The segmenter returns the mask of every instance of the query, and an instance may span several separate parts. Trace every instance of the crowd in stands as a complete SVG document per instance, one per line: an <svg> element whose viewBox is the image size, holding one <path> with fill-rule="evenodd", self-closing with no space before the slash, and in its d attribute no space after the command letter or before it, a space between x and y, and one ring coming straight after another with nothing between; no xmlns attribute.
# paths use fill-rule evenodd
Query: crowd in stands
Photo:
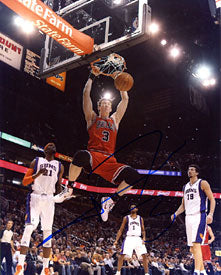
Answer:
<svg viewBox="0 0 221 275"><path fill-rule="evenodd" d="M113 248L114 241L122 219L115 219L112 214L109 221L105 223L101 223L98 218L93 219L89 219L79 223L75 223L55 236L52 241L52 252L50 258L50 274L59 275L91 275L95 274L100 275L112 275L116 273L118 257L121 247ZM165 223L163 219L160 224L156 222L154 217L149 217L148 219L144 218L146 230L150 241L146 244L148 252L149 266L149 273L155 275L174 275L183 274L187 275L192 273L193 260L187 248L184 227L182 223L178 223L169 230L165 231L159 238L155 238L165 229ZM14 234L14 244L16 251L13 255L13 271L18 261L18 257L20 248L20 242L24 227L25 200L26 190L19 189L19 198L18 195L18 188L5 186L1 190L1 203L2 207L1 216L1 229L9 218L14 221L14 226L13 230ZM24 275L35 275L40 274L43 262L43 258L42 245L38 246L42 241L42 235L39 226L32 234L30 249L26 257L25 271ZM79 216L79 208L77 204L73 204L71 212L61 205L56 205L56 211L54 223L54 231L61 228ZM144 275L142 259L137 259L135 253L131 259L125 259L121 273L123 275ZM213 254L213 258L212 262L213 270L210 274L221 275L221 268L218 263L218 259ZM82 204L80 210L84 212L84 207ZM1 275L4 275L4 263Z"/></svg>

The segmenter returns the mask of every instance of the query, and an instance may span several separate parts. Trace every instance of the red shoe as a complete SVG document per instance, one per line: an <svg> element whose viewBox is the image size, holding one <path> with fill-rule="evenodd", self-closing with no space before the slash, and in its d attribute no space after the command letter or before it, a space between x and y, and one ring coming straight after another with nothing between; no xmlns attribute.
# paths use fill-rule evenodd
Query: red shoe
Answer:
<svg viewBox="0 0 221 275"><path fill-rule="evenodd" d="M41 275L50 275L49 268L44 268L44 270L42 270Z"/></svg>
<svg viewBox="0 0 221 275"><path fill-rule="evenodd" d="M17 265L16 268L16 270L14 275L23 275L24 274L23 271L24 271L22 266L21 265Z"/></svg>

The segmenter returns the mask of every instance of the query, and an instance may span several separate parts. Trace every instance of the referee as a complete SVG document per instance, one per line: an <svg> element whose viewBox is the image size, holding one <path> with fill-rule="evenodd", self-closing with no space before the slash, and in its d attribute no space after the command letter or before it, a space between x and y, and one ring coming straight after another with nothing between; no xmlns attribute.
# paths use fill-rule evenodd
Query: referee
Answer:
<svg viewBox="0 0 221 275"><path fill-rule="evenodd" d="M6 229L5 229L0 232L1 246L1 252L0 265L2 265L2 262L4 258L6 259L7 275L12 275L12 254L11 250L15 251L14 249L12 237L13 237L13 232L11 229L13 225L13 221L9 220L6 225Z"/></svg>

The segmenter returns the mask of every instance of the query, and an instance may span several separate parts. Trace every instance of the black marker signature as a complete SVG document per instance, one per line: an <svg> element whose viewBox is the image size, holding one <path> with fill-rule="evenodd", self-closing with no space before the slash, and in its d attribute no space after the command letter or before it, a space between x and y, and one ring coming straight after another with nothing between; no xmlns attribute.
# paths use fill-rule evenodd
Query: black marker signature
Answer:
<svg viewBox="0 0 221 275"><path fill-rule="evenodd" d="M155 173L161 168L162 168L167 161L177 152L183 148L186 144L186 141L173 152L171 153L158 169L157 169L152 172L151 171L157 156L162 140L163 135L161 131L160 130L156 130L147 133L134 139L121 147L112 154L109 156L96 167L92 170L90 174L91 174L101 165L111 157L125 148L129 145L147 136L154 134L158 134L161 136L160 137L154 157L148 174L142 177L138 180L134 182L133 186L135 185L142 180L145 179L141 193L141 195L143 194L143 190L148 180L149 176ZM89 219L93 217L99 216L104 212L103 207L97 206L101 204L97 203L93 198L92 202L94 206L95 207L91 208L81 215L63 227L63 228L59 229L50 235L39 244L38 247L39 247L56 235L64 230L68 227L72 225L87 219ZM89 215L91 216L85 216L89 213L93 211L94 210L96 210L97 214ZM113 197L117 195L114 194L113 195L102 202L102 204ZM128 186L118 192L118 194L131 187L129 186ZM100 208L101 212L97 210ZM173 220L172 223L174 222Z"/></svg>

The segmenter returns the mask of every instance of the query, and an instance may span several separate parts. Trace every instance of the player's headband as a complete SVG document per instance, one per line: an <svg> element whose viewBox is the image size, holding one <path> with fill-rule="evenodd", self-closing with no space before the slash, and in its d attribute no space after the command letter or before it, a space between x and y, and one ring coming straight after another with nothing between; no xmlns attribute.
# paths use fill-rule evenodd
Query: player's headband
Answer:
<svg viewBox="0 0 221 275"><path fill-rule="evenodd" d="M53 143L49 143L44 147L44 151L49 147L47 146L52 146L50 145L55 146L55 144Z"/></svg>

